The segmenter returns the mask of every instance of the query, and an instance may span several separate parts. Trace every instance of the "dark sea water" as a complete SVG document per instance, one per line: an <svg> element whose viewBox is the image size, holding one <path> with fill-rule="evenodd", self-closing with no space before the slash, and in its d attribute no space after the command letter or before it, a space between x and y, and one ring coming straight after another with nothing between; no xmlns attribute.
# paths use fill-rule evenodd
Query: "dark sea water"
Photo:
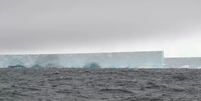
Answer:
<svg viewBox="0 0 201 101"><path fill-rule="evenodd" d="M102 69L76 68L0 68L0 101L200 101L201 97L201 69L130 69L126 68L122 69L110 69L106 68Z"/></svg>

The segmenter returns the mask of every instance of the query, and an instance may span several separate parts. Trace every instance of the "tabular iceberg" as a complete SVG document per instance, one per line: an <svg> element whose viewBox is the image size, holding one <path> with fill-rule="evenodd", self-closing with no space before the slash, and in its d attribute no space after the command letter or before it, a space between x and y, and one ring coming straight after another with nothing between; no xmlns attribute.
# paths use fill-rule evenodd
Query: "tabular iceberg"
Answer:
<svg viewBox="0 0 201 101"><path fill-rule="evenodd" d="M21 55L0 55L0 67L23 67L30 68L49 67L62 67L77 68L88 67L92 68L93 67L88 65L93 63L93 66L99 66L103 68L139 68L144 67L155 68L159 68L163 67L163 51L147 51L145 52L123 52L103 53L89 53L69 54L39 54L35 55L31 54Z"/></svg>
<svg viewBox="0 0 201 101"><path fill-rule="evenodd" d="M196 68L200 68L201 66L201 57L179 57L181 58L177 57L179 58L164 58L164 62L165 66L163 67L168 68L193 68L191 69Z"/></svg>

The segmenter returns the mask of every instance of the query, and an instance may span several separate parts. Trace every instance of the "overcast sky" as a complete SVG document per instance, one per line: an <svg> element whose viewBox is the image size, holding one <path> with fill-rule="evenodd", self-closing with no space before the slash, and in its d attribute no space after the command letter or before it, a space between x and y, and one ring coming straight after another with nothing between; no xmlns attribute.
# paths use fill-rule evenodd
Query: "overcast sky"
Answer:
<svg viewBox="0 0 201 101"><path fill-rule="evenodd" d="M0 54L35 54L40 53L44 54L53 53L68 53L103 52L141 51L157 51L159 50L164 51L166 57L201 57L201 0L0 0Z"/></svg>

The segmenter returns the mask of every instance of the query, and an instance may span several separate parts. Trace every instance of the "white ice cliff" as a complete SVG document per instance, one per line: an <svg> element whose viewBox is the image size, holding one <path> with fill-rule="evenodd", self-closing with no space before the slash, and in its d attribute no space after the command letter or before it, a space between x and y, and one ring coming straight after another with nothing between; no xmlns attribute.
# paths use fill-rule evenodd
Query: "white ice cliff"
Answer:
<svg viewBox="0 0 201 101"><path fill-rule="evenodd" d="M19 55L0 55L0 67L25 67L30 68L49 67L61 67L78 68L87 67L85 66L91 67L87 65L96 63L97 64L102 68L138 68L143 67L158 68L163 67L163 52L161 51L147 51L145 52L124 52L104 53L90 53L70 54L39 54L35 55L31 54Z"/></svg>

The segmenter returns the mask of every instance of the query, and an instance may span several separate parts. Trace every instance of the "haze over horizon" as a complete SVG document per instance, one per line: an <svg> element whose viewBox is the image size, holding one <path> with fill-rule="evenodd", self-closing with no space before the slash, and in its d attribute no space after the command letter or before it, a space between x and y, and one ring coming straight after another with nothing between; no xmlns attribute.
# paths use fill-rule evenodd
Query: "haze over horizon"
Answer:
<svg viewBox="0 0 201 101"><path fill-rule="evenodd" d="M92 0L87 0L83 1L79 0L75 1L71 0L33 0L29 1L25 0L0 0L0 54L38 54L71 53L87 53L108 52L153 51L164 51L165 57L201 57L201 0L138 0L133 1L113 0L100 0L96 1Z"/></svg>

